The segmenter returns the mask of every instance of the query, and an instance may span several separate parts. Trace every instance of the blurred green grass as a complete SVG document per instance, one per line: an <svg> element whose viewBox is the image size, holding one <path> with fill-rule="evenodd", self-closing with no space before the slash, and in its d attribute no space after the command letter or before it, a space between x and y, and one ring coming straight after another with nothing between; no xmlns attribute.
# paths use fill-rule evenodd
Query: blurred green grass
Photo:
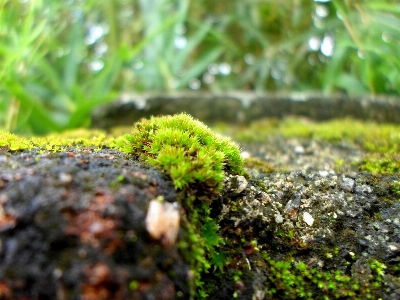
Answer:
<svg viewBox="0 0 400 300"><path fill-rule="evenodd" d="M349 0L315 1L243 0L223 1L201 0L86 0L0 0L0 129L24 134L43 134L90 125L90 113L93 108L114 99L123 91L168 91L182 89L204 89L214 91L241 89L261 91L319 91L325 93L343 92L350 95L375 94L400 94L400 6L397 1L367 0Z"/></svg>

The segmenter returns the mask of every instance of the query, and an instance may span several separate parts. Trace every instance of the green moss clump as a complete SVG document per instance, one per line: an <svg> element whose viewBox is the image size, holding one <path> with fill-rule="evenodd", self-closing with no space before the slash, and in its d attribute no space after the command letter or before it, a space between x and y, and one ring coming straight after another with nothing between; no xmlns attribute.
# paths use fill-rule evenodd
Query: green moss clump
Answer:
<svg viewBox="0 0 400 300"><path fill-rule="evenodd" d="M243 163L238 146L229 139L212 132L208 127L199 121L195 120L189 115L183 113L172 116L153 117L150 119L143 119L134 125L133 132L126 136L126 141L122 149L125 152L137 155L154 166L167 171L172 179L176 189L184 189L193 184L200 184L205 194L213 194L221 189L224 176L224 171L229 171L235 174L244 174Z"/></svg>
<svg viewBox="0 0 400 300"><path fill-rule="evenodd" d="M182 215L181 222L183 233L178 244L178 249L192 267L193 277L191 298L202 299L207 299L208 295L203 279L203 275L207 274L212 265L222 271L226 255L219 248L225 243L218 233L219 227L215 221L210 218L211 207L210 203L222 188L225 172L241 175L245 173L239 147L228 138L215 133L205 125L186 114L182 113L177 115L156 117L141 120L134 125L133 131L122 140L119 150L139 157L150 164L167 172L171 178L176 189L181 191L179 199L187 214Z"/></svg>
<svg viewBox="0 0 400 300"><path fill-rule="evenodd" d="M7 149L12 151L25 150L30 150L34 147L32 143L32 142L27 139L20 137L19 137L14 134L7 132L0 131L0 148Z"/></svg>

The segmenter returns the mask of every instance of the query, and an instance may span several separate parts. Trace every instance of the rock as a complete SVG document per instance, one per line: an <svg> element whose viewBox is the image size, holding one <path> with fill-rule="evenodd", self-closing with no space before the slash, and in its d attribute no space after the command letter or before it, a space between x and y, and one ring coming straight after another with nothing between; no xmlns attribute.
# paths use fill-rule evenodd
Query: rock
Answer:
<svg viewBox="0 0 400 300"><path fill-rule="evenodd" d="M67 153L53 153L35 161L36 152L15 153L0 161L0 178L6 179L0 190L0 299L81 299L85 300L174 299L179 295L185 299L189 299L191 267L182 257L175 243L180 229L178 207L173 203L177 196L171 183L163 179L157 171L132 160L120 153L111 150L89 151L73 150L74 156ZM157 196L164 199L162 203L157 201Z"/></svg>
<svg viewBox="0 0 400 300"><path fill-rule="evenodd" d="M241 249L243 241L257 241L257 250L249 252L247 248L242 248L251 267L246 267L247 261L239 255L232 259L237 266L232 268L237 269L241 264L242 282L246 277L251 283L241 293L240 299L248 299L257 298L258 292L257 286L262 286L267 293L263 299L295 299L299 289L309 291L316 299L333 298L330 288L324 288L326 282L320 282L320 287L312 282L318 280L309 275L308 279L297 281L296 276L303 276L296 266L303 263L308 270L319 276L335 276L339 281L333 280L338 292L345 293L350 290L359 298L371 298L394 299L400 294L400 279L398 274L400 231L399 221L400 203L387 187L387 182L400 179L398 175L382 176L354 173L350 179L349 174L339 174L331 171L327 173L318 171L292 171L287 173L260 174L249 182L259 185L251 185L238 196L230 192L228 186L221 196L225 209L218 225L224 229L223 236L229 243L231 249ZM260 188L268 191L268 201L261 201ZM285 274L294 274L288 280L285 286ZM384 278L390 278L390 283L380 284ZM358 291L351 288L354 284L358 286Z"/></svg>
<svg viewBox="0 0 400 300"><path fill-rule="evenodd" d="M305 153L304 147L301 145L296 145L294 148L294 152L299 155L301 155Z"/></svg>
<svg viewBox="0 0 400 300"><path fill-rule="evenodd" d="M71 183L71 182L73 178L71 174L65 173L63 172L59 174L59 178L60 182L64 184L68 184Z"/></svg>
<svg viewBox="0 0 400 300"><path fill-rule="evenodd" d="M168 114L174 114L186 112L208 124L214 124L220 121L237 124L268 117L296 116L305 116L317 120L324 120L343 117L351 117L364 120L373 120L380 122L400 123L400 102L397 96L370 96L350 97L343 95L325 95L309 93L295 93L279 94L244 91L234 91L219 93L212 93L201 91L184 92L180 91L161 95L157 93L123 93L115 101L96 108L92 114L92 123L93 127L109 128L122 125L130 126L141 118L147 118L153 115Z"/></svg>
<svg viewBox="0 0 400 300"><path fill-rule="evenodd" d="M253 172L247 177L226 173L223 188L213 202L191 202L195 205L209 205L211 219L206 226L200 228L204 241L182 240L187 232L183 220L190 220L191 215L176 203L178 195L169 179L160 172L118 152L105 149L97 152L88 149L41 155L39 160L34 160L39 154L34 151L26 151L0 154L0 299L110 299L114 300L147 299L189 299L196 291L192 284L194 276L201 276L202 287L198 289L210 299L288 299L304 298L383 299L400 299L399 261L400 227L400 203L398 197L390 188L391 182L400 180L399 174L375 175L353 171L348 173L336 171L332 168L314 168L267 173ZM207 258L211 268L200 273L194 273L186 255L207 250L210 245L215 246L215 252ZM178 245L201 244L204 248L187 247L183 251Z"/></svg>
<svg viewBox="0 0 400 300"><path fill-rule="evenodd" d="M305 223L309 226L312 226L314 222L314 217L313 219L312 215L307 212L304 212L303 215L303 219Z"/></svg>
<svg viewBox="0 0 400 300"><path fill-rule="evenodd" d="M353 179L344 177L343 178L341 183L341 187L344 191L348 192L352 192L355 185L355 183Z"/></svg>
<svg viewBox="0 0 400 300"><path fill-rule="evenodd" d="M237 183L237 187L235 191L236 194L239 194L247 188L248 184L248 183L245 178L244 176L236 176Z"/></svg>
<svg viewBox="0 0 400 300"><path fill-rule="evenodd" d="M244 176L234 175L229 175L225 178L224 183L226 192L227 191L229 191L229 193L238 194L239 194L245 190L248 186L248 183L245 177Z"/></svg>
<svg viewBox="0 0 400 300"><path fill-rule="evenodd" d="M356 262L352 264L351 271L351 273L352 277L358 281L363 284L367 283L370 280L370 276L372 273L369 263L367 259L363 257L360 257Z"/></svg>
<svg viewBox="0 0 400 300"><path fill-rule="evenodd" d="M156 240L161 240L162 244L167 248L169 248L174 245L175 245L179 231L180 225L180 219L178 207L177 203L172 203L164 202L162 197L161 200L155 199L150 201L145 221L147 230L152 238Z"/></svg>
<svg viewBox="0 0 400 300"><path fill-rule="evenodd" d="M288 201L285 207L284 212L287 215L292 219L297 219L299 209L301 202L301 197L298 193L296 196L295 194L295 199L292 199Z"/></svg>
<svg viewBox="0 0 400 300"><path fill-rule="evenodd" d="M275 215L275 222L278 223L283 223L284 220L282 216L278 211Z"/></svg>

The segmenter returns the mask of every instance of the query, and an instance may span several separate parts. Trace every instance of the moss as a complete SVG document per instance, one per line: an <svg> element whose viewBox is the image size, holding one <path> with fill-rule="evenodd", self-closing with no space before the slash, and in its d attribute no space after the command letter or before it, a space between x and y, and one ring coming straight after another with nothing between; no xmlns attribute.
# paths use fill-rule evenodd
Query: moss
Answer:
<svg viewBox="0 0 400 300"><path fill-rule="evenodd" d="M90 147L98 150L104 147L111 148L116 147L118 138L107 136L103 131L97 130L78 129L78 130L67 131L59 134L52 134L42 137L33 137L27 138L18 136L8 132L0 131L0 148L11 151L36 150L41 153L44 152L61 152L73 147L80 149Z"/></svg>
<svg viewBox="0 0 400 300"><path fill-rule="evenodd" d="M396 180L392 182L390 188L393 194L398 195L396 196L400 196L400 181L396 181Z"/></svg>
<svg viewBox="0 0 400 300"><path fill-rule="evenodd" d="M309 267L303 261L295 261L293 258L284 260L276 261L269 256L267 252L262 251L261 256L265 263L264 265L265 269L268 274L268 278L265 284L266 299L332 299L336 298L355 299L373 299L378 298L376 293L382 283L385 273L386 266L377 260L369 260L369 266L372 271L368 282L361 282L340 271L321 270L321 269Z"/></svg>
<svg viewBox="0 0 400 300"><path fill-rule="evenodd" d="M360 170L369 172L375 174L392 174L400 172L400 156L397 154L393 154L387 153L383 154L377 153L367 154L361 162L357 165Z"/></svg>
<svg viewBox="0 0 400 300"><path fill-rule="evenodd" d="M263 160L259 159L255 157L251 157L244 160L244 167L247 169L254 170L258 170L256 171L261 172L267 174L276 171L276 168L269 163Z"/></svg>
<svg viewBox="0 0 400 300"><path fill-rule="evenodd" d="M210 204L214 198L221 190L225 172L242 175L245 173L239 147L228 138L218 135L202 123L185 114L180 114L172 116L152 117L151 119L143 119L135 124L131 133L125 136L125 140L121 141L119 149L125 152L136 156L167 173L171 178L176 189L182 193L180 201L188 214L181 217L184 234L178 245L181 253L192 266L193 276L192 298L202 299L207 298L207 288L203 282L202 275L207 273L212 264L218 271L222 271L226 254L218 248L224 243L218 232L219 228L216 222L210 218L211 208Z"/></svg>
<svg viewBox="0 0 400 300"><path fill-rule="evenodd" d="M351 165L360 170L378 174L391 174L400 172L400 126L391 124L380 124L370 121L361 121L348 118L321 122L315 122L307 119L293 118L287 118L281 121L272 118L253 122L248 128L237 128L237 132L234 135L234 139L243 143L254 143L265 142L267 136L276 134L291 138L311 138L325 141L336 144L350 143L356 145L365 151L366 154L363 160ZM337 170L346 170L345 161L337 161Z"/></svg>
<svg viewBox="0 0 400 300"><path fill-rule="evenodd" d="M279 130L281 124L279 120L274 118L268 118L253 122L247 127L243 127L237 128L232 132L228 132L228 133L233 135L235 140L246 143L257 142L264 142L267 135L275 133ZM226 133L228 131L221 126L220 125L219 130Z"/></svg>
<svg viewBox="0 0 400 300"><path fill-rule="evenodd" d="M26 149L29 150L33 148L33 146L31 142L27 139L19 137L11 133L0 131L0 147L4 149L8 149L14 151Z"/></svg>
<svg viewBox="0 0 400 300"><path fill-rule="evenodd" d="M229 139L214 133L205 125L186 114L180 114L172 116L154 117L150 119L143 119L135 124L132 133L125 136L126 140L120 148L127 153L137 155L152 165L168 172L177 190L186 189L192 186L200 184L206 196L215 195L221 189L225 171L229 171L235 174L244 174L243 163L238 146Z"/></svg>
<svg viewBox="0 0 400 300"><path fill-rule="evenodd" d="M320 139L331 142L341 142L346 141L358 144L369 152L378 153L397 153L400 149L400 126L391 124L380 124L369 121L362 121L351 119L342 119L319 122L315 122L307 119L293 118L287 118L281 121L273 118L253 122L248 128L238 128L237 132L234 136L235 140L242 142L256 142L265 141L266 136L272 134L281 134L286 137L311 138Z"/></svg>

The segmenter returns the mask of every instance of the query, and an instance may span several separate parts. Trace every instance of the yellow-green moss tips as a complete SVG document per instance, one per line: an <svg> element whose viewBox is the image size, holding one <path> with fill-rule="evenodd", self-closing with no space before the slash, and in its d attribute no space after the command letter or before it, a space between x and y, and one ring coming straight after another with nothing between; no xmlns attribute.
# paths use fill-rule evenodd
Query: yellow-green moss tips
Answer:
<svg viewBox="0 0 400 300"><path fill-rule="evenodd" d="M125 152L137 155L151 164L167 171L172 179L176 189L183 189L194 183L200 183L205 184L208 189L214 189L218 190L222 187L222 183L224 176L224 171L229 171L235 174L244 174L243 163L239 147L228 138L219 135L213 132L206 125L186 114L182 113L177 115L171 116L153 117L150 119L143 119L134 125L133 132L127 135L123 149Z"/></svg>
<svg viewBox="0 0 400 300"><path fill-rule="evenodd" d="M100 130L90 129L76 129L78 130L66 131L62 133L52 134L46 136L25 138L8 132L0 131L0 149L5 149L9 151L29 151L35 149L39 151L60 152L65 151L71 147L80 149L88 147L95 147L98 151L102 148L116 148L117 143L115 138L111 136L106 136L106 133Z"/></svg>

